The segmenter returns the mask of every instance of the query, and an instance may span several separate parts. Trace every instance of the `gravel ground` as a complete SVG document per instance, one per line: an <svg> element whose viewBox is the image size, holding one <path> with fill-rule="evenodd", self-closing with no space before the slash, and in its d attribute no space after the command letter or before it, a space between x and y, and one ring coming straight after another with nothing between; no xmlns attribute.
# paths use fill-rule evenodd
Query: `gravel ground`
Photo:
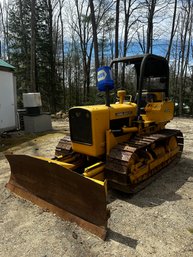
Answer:
<svg viewBox="0 0 193 257"><path fill-rule="evenodd" d="M168 167L164 170L163 174L142 191L132 196L128 196L114 191L109 192L109 202L108 206L111 211L111 216L108 223L108 236L105 242L74 224L62 220L53 214L39 208L31 203L16 197L7 190L5 186L10 174L9 166L2 152L0 152L0 256L5 257L51 257L55 256L78 257L90 257L131 256L135 257L145 256L166 257L170 256L175 257L189 257L193 256L193 150L192 146L193 138L193 120L176 118L166 127L179 129L184 133L185 143L184 153L179 163ZM65 122L60 120L53 122L54 131L9 148L14 153L20 153L33 154L51 157L53 156L55 147L59 139L63 137L68 131L68 127Z"/></svg>

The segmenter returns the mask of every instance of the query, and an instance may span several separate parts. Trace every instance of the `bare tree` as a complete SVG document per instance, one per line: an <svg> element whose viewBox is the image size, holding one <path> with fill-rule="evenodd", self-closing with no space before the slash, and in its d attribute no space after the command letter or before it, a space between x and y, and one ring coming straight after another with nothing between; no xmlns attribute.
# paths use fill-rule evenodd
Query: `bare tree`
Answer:
<svg viewBox="0 0 193 257"><path fill-rule="evenodd" d="M192 27L193 19L192 15L193 13L192 8L193 10L193 4L191 0L186 0L188 1L182 1L182 12L181 21L180 46L181 50L180 73L180 77L179 96L179 115L182 116L183 112L183 98L184 92L186 85L186 79L188 64L189 57L190 51L190 46L192 37Z"/></svg>
<svg viewBox="0 0 193 257"><path fill-rule="evenodd" d="M115 58L118 58L119 54L119 16L120 4L120 0L117 0L116 3L116 12L115 27ZM115 67L115 87L118 87L118 65L116 62Z"/></svg>
<svg viewBox="0 0 193 257"><path fill-rule="evenodd" d="M76 50L79 46L79 48L82 64L83 73L82 71L81 73L81 77L83 81L83 97L83 101L88 101L89 99L90 88L91 74L90 75L91 69L91 60L93 49L93 36L91 20L89 3L87 1L83 0L75 0L75 8L74 8L70 10L71 14L71 21L69 21L70 29L71 29L72 39L75 45L75 41L76 43L77 47ZM79 86L82 86L82 85L79 80Z"/></svg>
<svg viewBox="0 0 193 257"><path fill-rule="evenodd" d="M136 0L132 0L126 1L128 0L123 0L124 16L124 30L123 49L123 56L126 56L128 48L133 38L130 34L131 34L131 28L134 26L136 26L136 24L139 18L139 13L135 18L135 11L137 11L141 4ZM123 65L122 68L122 73L121 84L124 85L125 81L125 65ZM137 31L137 29L135 29L135 34Z"/></svg>
<svg viewBox="0 0 193 257"><path fill-rule="evenodd" d="M10 61L9 44L9 21L8 23L9 15L9 2L5 3L4 1L3 7L1 3L0 4L0 12L1 28L2 37L3 37L1 44L1 56L5 57L4 58L4 59L8 59L8 61ZM3 45L2 43L3 41Z"/></svg>
<svg viewBox="0 0 193 257"><path fill-rule="evenodd" d="M30 90L32 92L36 92L36 16L35 12L36 0L31 0L31 59L30 79L31 77Z"/></svg>
<svg viewBox="0 0 193 257"><path fill-rule="evenodd" d="M177 28L176 48L175 51L177 52L176 57L176 66L177 64L176 73L176 83L178 91L178 97L179 115L182 116L183 114L183 105L185 102L185 95L187 94L189 77L187 73L188 69L188 64L189 62L192 37L193 9L193 4L191 0L186 0L188 1L181 0L181 6L179 10L178 19L179 20Z"/></svg>
<svg viewBox="0 0 193 257"><path fill-rule="evenodd" d="M166 55L166 57L169 63L170 60L170 57L171 51L173 40L175 33L176 28L175 27L176 20L177 6L177 2L179 1L175 0L174 3L173 17L172 20L172 27L170 37L170 39L167 52Z"/></svg>
<svg viewBox="0 0 193 257"><path fill-rule="evenodd" d="M83 81L84 95L84 101L88 101L89 97L90 78L91 60L92 53L93 47L93 41L97 39L92 38L90 27L89 10L89 5L85 6L85 13L84 15L83 8L84 0L82 1L80 11L79 8L79 2L80 1L76 0L76 7L78 18L78 30L77 32L79 36L83 60L83 67L84 77ZM95 41L95 47L97 44L97 50L94 55L97 55L97 63L98 61L99 63L97 51L98 53L98 38L96 43ZM100 65L96 63L96 59L95 62L95 67L99 66ZM97 33L97 27L95 32Z"/></svg>
<svg viewBox="0 0 193 257"><path fill-rule="evenodd" d="M159 39L162 37L163 40L162 31L159 29L163 29L161 27L162 22L167 18L167 11L169 7L170 0L145 0L138 6L141 6L139 10L141 14L137 21L138 31L136 29L136 32L137 40L141 49L143 53L153 53L153 44L156 37ZM156 30L158 31L156 35Z"/></svg>
<svg viewBox="0 0 193 257"><path fill-rule="evenodd" d="M65 77L65 62L64 45L64 25L62 12L64 1L65 0L59 0L59 14L58 14L60 22L61 30L61 44L62 60L62 80L63 96L63 104L65 111L66 109L66 94Z"/></svg>
<svg viewBox="0 0 193 257"><path fill-rule="evenodd" d="M98 69L99 65L99 59L98 44L97 29L97 24L95 16L95 12L93 0L89 0L90 7L91 17L92 26L93 34L94 49L95 55L95 69Z"/></svg>
<svg viewBox="0 0 193 257"><path fill-rule="evenodd" d="M147 23L147 38L146 53L152 53L152 48L153 44L152 46L153 38L153 22L157 0L146 0L147 8L148 8Z"/></svg>
<svg viewBox="0 0 193 257"><path fill-rule="evenodd" d="M54 41L53 34L54 36L53 29L53 9L54 9L52 0L47 0L48 18L49 42L49 50L48 48L49 53L49 57L50 73L50 82L49 80L50 86L50 104L52 112L56 112L56 73L55 52L54 45Z"/></svg>

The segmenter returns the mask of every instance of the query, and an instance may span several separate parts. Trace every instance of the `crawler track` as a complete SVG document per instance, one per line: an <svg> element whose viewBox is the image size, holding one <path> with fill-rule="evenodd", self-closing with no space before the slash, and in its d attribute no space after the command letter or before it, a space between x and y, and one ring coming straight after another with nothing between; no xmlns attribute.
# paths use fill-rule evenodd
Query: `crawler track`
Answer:
<svg viewBox="0 0 193 257"><path fill-rule="evenodd" d="M145 187L156 175L153 175L169 164L175 159L179 159L183 150L183 137L182 132L178 130L165 129L157 133L153 134L144 136L136 136L128 142L123 143L119 144L112 149L106 163L105 175L108 180L110 186L119 190L130 193L138 191ZM176 154L171 153L169 157L159 163L158 160L158 165L151 169L147 157L143 157L142 168L148 165L148 171L140 176L134 181L131 182L130 176L131 176L132 165L134 165L132 159L139 160L141 156L147 156L147 151L151 154L155 162L158 158L152 149L153 144L155 148L160 146L166 148L167 148L167 144L171 137L175 137L177 142L178 148L179 149ZM166 152L167 155L167 149Z"/></svg>
<svg viewBox="0 0 193 257"><path fill-rule="evenodd" d="M65 137L61 139L56 147L55 151L55 155L58 156L66 156L71 154L72 153L72 149L71 140L69 136L65 136Z"/></svg>
<svg viewBox="0 0 193 257"><path fill-rule="evenodd" d="M162 169L173 161L179 159L183 150L183 146L184 142L182 133L178 130L165 129L151 135L135 136L128 142L121 143L115 146L111 151L109 156L107 157L105 169L105 177L107 178L109 186L116 189L129 193L133 193L139 191L157 177L156 173L157 173ZM79 160L80 162L80 154L72 152L71 143L70 137L67 136L60 140L56 148L55 155L58 156L62 156L62 160L65 161L69 158L74 158L70 162L74 164ZM136 169L136 173L145 168L149 169L145 172L141 172L142 174L135 179L131 181L131 176L133 172L135 177L135 172L131 171L133 170L133 165L138 165L140 169ZM175 137L177 142L177 149L172 150L168 149L168 141L173 137ZM161 147L165 149L165 153L160 159L160 156L157 156L156 151L154 151L153 146L155 149ZM84 158L81 154L82 166L84 162ZM156 162L157 160L157 165L152 165L151 163ZM152 157L151 162L147 153ZM137 164L141 163L141 165Z"/></svg>

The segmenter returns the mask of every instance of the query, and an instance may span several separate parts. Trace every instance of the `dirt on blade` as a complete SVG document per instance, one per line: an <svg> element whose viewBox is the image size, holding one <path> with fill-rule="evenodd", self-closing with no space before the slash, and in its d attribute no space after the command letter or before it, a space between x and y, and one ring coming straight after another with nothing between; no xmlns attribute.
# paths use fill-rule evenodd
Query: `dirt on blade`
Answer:
<svg viewBox="0 0 193 257"><path fill-rule="evenodd" d="M55 215L28 202L20 198L16 197L5 188L5 185L8 181L10 174L10 169L2 151L0 154L0 256L5 257L23 256L28 257L35 256L42 257L65 256L69 257L80 256L98 257L111 256L134 256L138 257L142 256L146 257L153 256L159 257L193 256L193 153L193 119L175 118L172 122L167 125L167 128L178 129L182 131L184 135L184 151L181 159L178 164L173 164L165 168L160 176L143 190L132 196L114 191L109 192L108 201L108 206L111 212L111 216L108 223L108 236L105 242L74 224L69 222L64 221ZM51 157L54 155L55 148L59 140L66 134L68 134L68 126L64 121L58 120L53 123L55 130L47 134L35 136L31 135L20 141L15 140L17 135L11 134L9 138L0 139L0 148L18 154L24 154Z"/></svg>

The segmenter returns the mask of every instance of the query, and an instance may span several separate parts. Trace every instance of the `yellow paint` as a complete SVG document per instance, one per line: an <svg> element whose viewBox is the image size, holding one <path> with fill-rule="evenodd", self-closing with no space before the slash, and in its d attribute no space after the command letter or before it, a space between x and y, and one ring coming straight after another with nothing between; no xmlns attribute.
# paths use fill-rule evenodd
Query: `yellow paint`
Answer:
<svg viewBox="0 0 193 257"><path fill-rule="evenodd" d="M176 148L178 145L175 137L173 137L175 136L171 137L168 144L168 148L170 151Z"/></svg>
<svg viewBox="0 0 193 257"><path fill-rule="evenodd" d="M137 103L125 102L125 91L123 90L118 91L119 102L110 106L110 107L104 105L88 106L78 107L85 109L90 112L91 116L92 140L92 145L72 142L72 147L74 151L88 156L99 157L104 155L108 156L112 148L116 146L118 143L127 142L131 136L136 134L140 135L149 133L151 134L165 128L165 125L173 118L174 106L173 102L167 100L163 100L165 97L164 93L160 92L152 92L156 98L156 102L148 102L145 108L146 113L141 115L142 120L133 122L137 114ZM157 156L155 160L150 152L146 151L147 157L141 158L140 156L136 156L136 158L131 157L128 167L130 170L130 178L131 182L136 183L141 179L147 177L150 170L155 168L171 158L179 151L179 147L177 147L177 143L175 138L171 138L167 145L152 148ZM102 162L96 162L95 164L85 168L83 175L85 178L90 179L99 184L104 186L104 172L105 164ZM123 135L114 134L110 127L110 123L113 122L119 124L119 119L125 119L126 121L123 127L118 127L117 130L122 131Z"/></svg>
<svg viewBox="0 0 193 257"><path fill-rule="evenodd" d="M53 163L68 169L72 169L72 171L75 167L75 165L68 163L55 160L53 160L49 158L36 156L32 156L35 158L45 161L49 163Z"/></svg>
<svg viewBox="0 0 193 257"><path fill-rule="evenodd" d="M110 150L115 146L117 145L117 141L112 132L110 131L112 130L107 130L106 133L106 154L108 155L110 154Z"/></svg>
<svg viewBox="0 0 193 257"><path fill-rule="evenodd" d="M133 182L140 177L147 173L148 173L148 166L143 166L142 168L138 169L136 173L132 173L129 177L130 177L131 182Z"/></svg>
<svg viewBox="0 0 193 257"><path fill-rule="evenodd" d="M122 129L123 133L131 133L138 132L138 128L136 127L123 127Z"/></svg>
<svg viewBox="0 0 193 257"><path fill-rule="evenodd" d="M77 152L91 156L99 156L104 154L106 150L106 132L109 128L109 107L103 105L100 105L96 106L86 106L80 107L89 111L90 111L91 115L92 138L92 145L88 145L80 143L72 142L72 149L76 152Z"/></svg>
<svg viewBox="0 0 193 257"><path fill-rule="evenodd" d="M127 102L122 103L124 104L116 103L118 104L113 104L109 107L110 109L110 120L115 120L122 118L130 118L132 120L136 117L137 111L137 105L135 103ZM131 124L125 124L129 126Z"/></svg>
<svg viewBox="0 0 193 257"><path fill-rule="evenodd" d="M117 95L119 99L119 103L122 104L123 104L124 100L125 100L126 92L125 90L119 90L118 92L117 90Z"/></svg>
<svg viewBox="0 0 193 257"><path fill-rule="evenodd" d="M102 172L103 172L105 165L103 162L97 162L99 163L95 163L95 164L90 166L86 168L85 169L83 174L84 176L93 178L100 174Z"/></svg>
<svg viewBox="0 0 193 257"><path fill-rule="evenodd" d="M157 122L155 123L163 122L167 122L173 119L174 107L174 105L172 101L165 101L161 102L156 102L148 103L145 108L146 114L143 114L142 117L145 122Z"/></svg>
<svg viewBox="0 0 193 257"><path fill-rule="evenodd" d="M110 128L110 120L116 120L124 118L128 118L128 124L126 124L128 127L131 126L131 123L135 116L136 116L137 108L135 103L125 103L121 104L119 103L117 104L113 104L109 107L108 107L104 105L88 106L83 106L78 108L80 108L88 110L91 114L92 139L92 145L74 142L72 142L72 149L76 152L91 156L97 157L106 154L106 150L107 148L106 143L108 146L112 146L116 145L112 142L113 143L107 143L106 139L106 134L107 132ZM122 142L122 141L121 137L117 137L115 141L117 145L117 143ZM111 140L113 141L113 139L111 136ZM125 139L124 135L122 138ZM127 133L131 133L132 131L131 132L127 132Z"/></svg>
<svg viewBox="0 0 193 257"><path fill-rule="evenodd" d="M109 155L110 154L110 150L119 143L125 142L128 141L131 135L132 134L127 134L116 137L114 135L111 130L107 130L109 131L106 131L106 155Z"/></svg>
<svg viewBox="0 0 193 257"><path fill-rule="evenodd" d="M149 172L168 160L172 158L174 156L179 152L179 146L178 146L170 151L171 152L166 152L164 147L162 147L161 146L153 149L155 153L156 153L158 157L157 159L153 159L152 155L149 153L147 153L150 158L149 162L148 160L143 166L143 161L141 158L140 161L135 164L131 165L131 172L129 176L132 183L137 183L138 179L146 174L150 173Z"/></svg>
<svg viewBox="0 0 193 257"><path fill-rule="evenodd" d="M95 179L87 177L84 178L86 178L93 181L94 182L104 187L105 187L105 192L107 196L107 181L106 180L102 181Z"/></svg>

